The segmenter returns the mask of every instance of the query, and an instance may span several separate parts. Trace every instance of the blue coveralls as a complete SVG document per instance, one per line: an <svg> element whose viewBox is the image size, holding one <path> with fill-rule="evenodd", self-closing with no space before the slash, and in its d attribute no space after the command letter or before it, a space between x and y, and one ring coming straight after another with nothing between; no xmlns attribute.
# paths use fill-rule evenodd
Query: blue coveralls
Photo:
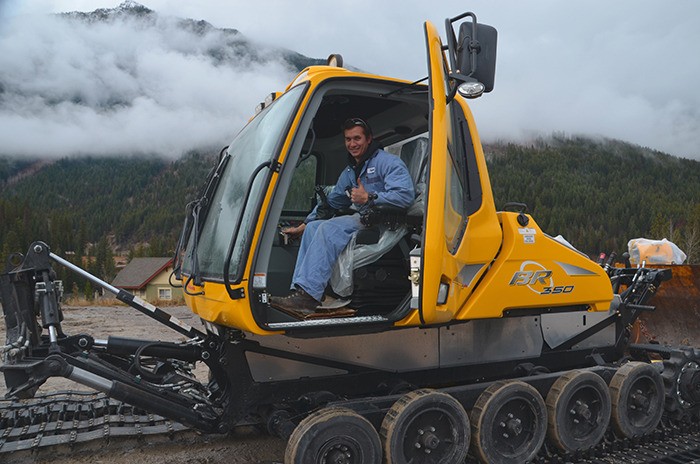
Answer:
<svg viewBox="0 0 700 464"><path fill-rule="evenodd" d="M373 205L387 204L403 208L409 207L415 198L413 182L405 163L397 156L388 153L380 149L365 161L360 173L360 179L368 194L377 193L377 199L364 205L352 205L346 191L358 185L353 167L349 166L342 172L336 184L327 197L329 205L333 208L338 209L351 207L358 210L357 214L336 217L326 220L316 220L315 208L304 221L307 225L303 233L292 282L292 288L298 286L319 302L322 298L331 274L332 268L340 254L350 241L352 234L363 227L360 221L360 213Z"/></svg>

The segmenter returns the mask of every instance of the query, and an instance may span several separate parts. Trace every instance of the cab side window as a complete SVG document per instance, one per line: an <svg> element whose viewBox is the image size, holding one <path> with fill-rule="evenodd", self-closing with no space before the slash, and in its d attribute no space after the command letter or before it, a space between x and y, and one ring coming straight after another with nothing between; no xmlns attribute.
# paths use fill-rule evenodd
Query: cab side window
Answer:
<svg viewBox="0 0 700 464"><path fill-rule="evenodd" d="M287 195L283 209L286 211L302 212L307 213L314 206L314 189L316 182L318 161L316 156L312 155L305 159L296 167L290 188Z"/></svg>
<svg viewBox="0 0 700 464"><path fill-rule="evenodd" d="M474 150L466 118L459 104L454 101L449 104L449 112L450 116L448 130L448 158L445 207L445 239L452 253L456 252L464 233L469 216L478 210L481 204L481 189Z"/></svg>
<svg viewBox="0 0 700 464"><path fill-rule="evenodd" d="M464 198L465 196L465 184L464 179L466 171L463 160L461 156L462 150L461 142L455 122L455 118L449 118L447 131L448 139L447 144L449 156L447 158L446 175L447 175L445 187L446 191L444 209L445 207L445 225L444 229L446 242L451 252L454 253L458 247L466 226L466 214ZM454 107L454 101L449 105Z"/></svg>

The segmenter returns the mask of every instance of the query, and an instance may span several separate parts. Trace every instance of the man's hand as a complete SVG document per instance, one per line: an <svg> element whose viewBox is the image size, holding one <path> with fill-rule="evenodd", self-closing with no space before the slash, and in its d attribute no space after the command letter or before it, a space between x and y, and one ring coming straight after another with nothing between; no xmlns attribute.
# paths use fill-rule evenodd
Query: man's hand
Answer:
<svg viewBox="0 0 700 464"><path fill-rule="evenodd" d="M305 229L306 225L305 223L302 223L295 227L288 227L281 230L281 233L288 236L290 238L296 238L300 237L303 233Z"/></svg>
<svg viewBox="0 0 700 464"><path fill-rule="evenodd" d="M358 187L354 187L351 189L350 198L353 204L363 205L368 202L369 196L361 182L359 176L357 180Z"/></svg>

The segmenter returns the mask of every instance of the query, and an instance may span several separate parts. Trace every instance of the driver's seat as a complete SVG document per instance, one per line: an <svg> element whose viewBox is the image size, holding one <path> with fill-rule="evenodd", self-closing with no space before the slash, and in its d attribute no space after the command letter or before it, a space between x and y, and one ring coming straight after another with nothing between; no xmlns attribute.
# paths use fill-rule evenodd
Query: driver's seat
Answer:
<svg viewBox="0 0 700 464"><path fill-rule="evenodd" d="M410 284L407 278L409 270L408 257L411 248L410 237L412 233L420 233L425 207L425 184L427 157L429 143L427 137L420 137L403 145L399 155L406 165L412 178L417 197L406 212L406 217L397 223L393 218L378 225L356 232L335 263L330 280L330 286L333 292L342 298L352 298L351 307L361 312L369 310L373 313L392 311L410 290Z"/></svg>

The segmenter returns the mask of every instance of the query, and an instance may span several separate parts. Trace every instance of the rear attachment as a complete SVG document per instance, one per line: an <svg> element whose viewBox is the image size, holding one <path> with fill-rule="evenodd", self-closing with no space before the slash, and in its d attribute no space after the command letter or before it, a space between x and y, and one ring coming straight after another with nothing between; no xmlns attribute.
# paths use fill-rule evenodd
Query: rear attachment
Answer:
<svg viewBox="0 0 700 464"><path fill-rule="evenodd" d="M4 375L9 397L31 398L39 387L50 377L60 376L97 390L118 401L122 401L204 431L214 432L222 430L221 418L222 412L211 400L216 396L192 374L195 361L210 362L218 357L211 354L219 347L216 340L208 339L206 334L171 316L164 311L122 290L116 288L52 253L44 242L34 242L25 257L21 257L20 263L0 276L0 291L6 323L6 344L2 349L4 363L0 368ZM51 260L59 263L115 295L121 301L188 338L186 343L175 343L110 337L106 340L96 340L88 335L67 336L60 327L63 319L60 303L63 290L51 267ZM220 372L214 363L213 375Z"/></svg>

